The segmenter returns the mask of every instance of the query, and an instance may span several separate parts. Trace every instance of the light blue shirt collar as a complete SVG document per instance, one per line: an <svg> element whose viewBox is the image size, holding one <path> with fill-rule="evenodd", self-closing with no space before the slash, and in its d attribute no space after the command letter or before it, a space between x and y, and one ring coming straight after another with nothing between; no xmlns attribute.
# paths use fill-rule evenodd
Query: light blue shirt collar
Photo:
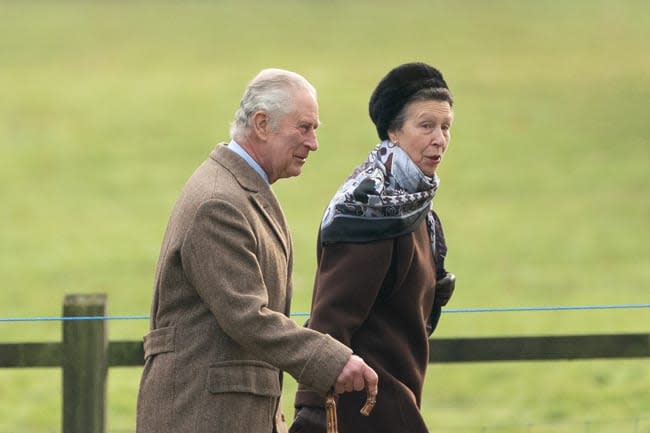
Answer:
<svg viewBox="0 0 650 433"><path fill-rule="evenodd" d="M233 139L232 139L228 145L228 148L243 158L248 164L252 168L268 183L270 182L268 176L259 164Z"/></svg>

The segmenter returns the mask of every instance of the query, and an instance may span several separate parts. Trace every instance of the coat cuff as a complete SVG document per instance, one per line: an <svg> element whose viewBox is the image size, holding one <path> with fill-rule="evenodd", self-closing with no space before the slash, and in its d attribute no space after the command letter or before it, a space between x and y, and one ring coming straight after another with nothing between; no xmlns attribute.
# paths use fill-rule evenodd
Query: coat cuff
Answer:
<svg viewBox="0 0 650 433"><path fill-rule="evenodd" d="M335 383L340 373L352 354L352 350L329 335L324 335L321 342L313 353L300 375L298 382L311 390L324 397L327 392Z"/></svg>

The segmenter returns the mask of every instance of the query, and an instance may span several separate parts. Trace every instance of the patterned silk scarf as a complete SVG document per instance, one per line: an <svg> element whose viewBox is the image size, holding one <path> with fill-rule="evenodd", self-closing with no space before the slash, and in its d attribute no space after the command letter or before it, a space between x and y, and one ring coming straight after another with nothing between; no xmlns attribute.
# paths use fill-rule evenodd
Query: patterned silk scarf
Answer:
<svg viewBox="0 0 650 433"><path fill-rule="evenodd" d="M431 208L433 199L439 184L439 177L427 177L402 149L389 141L383 141L370 153L366 161L356 168L335 194L325 212L321 225L321 242L324 244L336 242L366 242L397 237L412 232L426 218L438 275L444 275L444 258L446 254L446 247L440 221Z"/></svg>

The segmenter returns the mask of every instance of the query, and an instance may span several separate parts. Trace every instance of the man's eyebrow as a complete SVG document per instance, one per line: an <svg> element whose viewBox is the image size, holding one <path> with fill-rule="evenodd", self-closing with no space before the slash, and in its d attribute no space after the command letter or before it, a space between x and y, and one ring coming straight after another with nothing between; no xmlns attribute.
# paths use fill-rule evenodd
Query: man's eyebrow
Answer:
<svg viewBox="0 0 650 433"><path fill-rule="evenodd" d="M306 125L312 126L315 129L321 126L322 126L322 124L319 119L314 120L316 121L306 120L304 120L299 122L299 125L303 126Z"/></svg>

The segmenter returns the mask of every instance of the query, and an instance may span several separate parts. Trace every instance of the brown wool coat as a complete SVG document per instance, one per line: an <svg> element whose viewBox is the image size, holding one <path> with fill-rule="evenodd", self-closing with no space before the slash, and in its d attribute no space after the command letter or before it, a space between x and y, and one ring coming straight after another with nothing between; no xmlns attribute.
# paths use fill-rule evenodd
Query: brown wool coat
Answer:
<svg viewBox="0 0 650 433"><path fill-rule="evenodd" d="M414 232L392 239L363 243L335 243L318 248L318 262L309 327L331 335L350 347L379 374L379 390L376 406L368 418L359 414L366 393L347 393L340 396L337 407L340 433L424 433L429 432L419 412L423 383L429 355L428 336L425 323L432 310L435 288L435 268L425 219ZM296 406L322 406L323 398L301 386L296 395Z"/></svg>
<svg viewBox="0 0 650 433"><path fill-rule="evenodd" d="M151 330L145 337L145 363L138 396L137 433L266 433L287 431L279 406L283 370L322 396L332 386L352 351L330 337L299 326L288 317L291 297L292 248L289 232L279 204L269 185L240 157L223 145L218 146L187 182L172 212L164 238L157 267L151 313Z"/></svg>

